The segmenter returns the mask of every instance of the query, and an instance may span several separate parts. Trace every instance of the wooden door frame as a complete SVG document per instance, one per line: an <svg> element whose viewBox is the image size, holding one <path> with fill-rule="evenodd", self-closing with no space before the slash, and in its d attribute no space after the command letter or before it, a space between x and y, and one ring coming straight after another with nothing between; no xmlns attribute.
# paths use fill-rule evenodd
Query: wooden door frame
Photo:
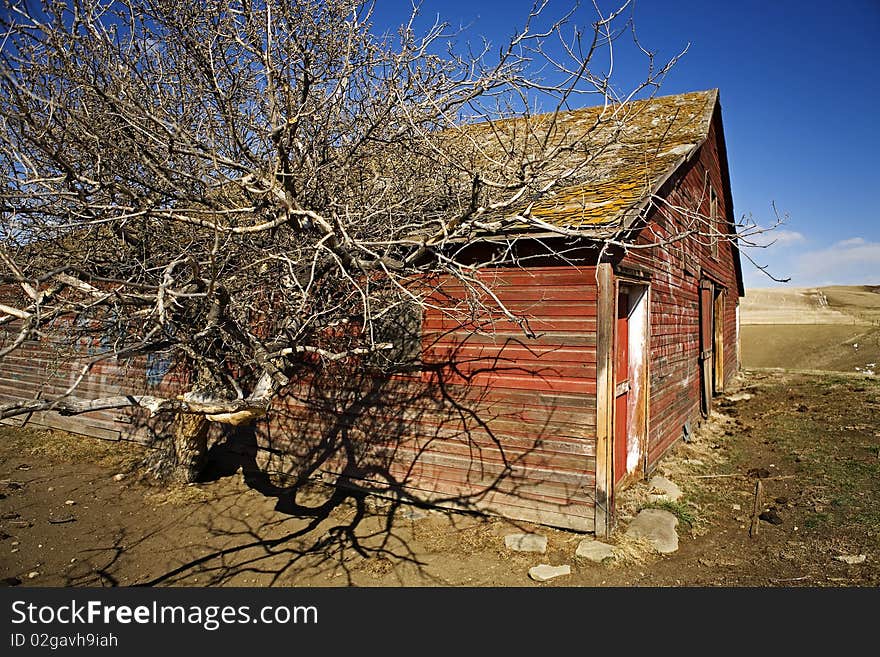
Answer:
<svg viewBox="0 0 880 657"><path fill-rule="evenodd" d="M615 493L622 487L626 474L626 456L629 430L628 419L628 411L631 388L629 369L630 362L629 349L630 342L629 329L630 310L629 305L629 288L618 279L615 285L615 311L614 336L612 350L612 381L613 385L612 414L612 482Z"/></svg>
<svg viewBox="0 0 880 657"><path fill-rule="evenodd" d="M727 287L711 276L706 276L705 271L698 288L699 324L699 354L698 365L700 381L700 408L704 417L708 417L712 407L712 398L724 392L724 310L726 303ZM703 299L704 290L708 290L708 308L706 308ZM707 331L703 324L707 321L711 322L711 326ZM712 344L705 344L704 336L708 337ZM711 358L711 365L707 367L706 362Z"/></svg>
<svg viewBox="0 0 880 657"><path fill-rule="evenodd" d="M650 285L648 280L626 276L616 276L610 264L601 262L597 267L597 368L596 391L597 412L596 419L596 468L594 533L598 537L607 537L614 528L614 489L625 485L638 475L638 471L614 484L614 434L615 384L614 361L616 350L616 326L618 293L621 284L645 288L640 303L645 303L645 336L643 377L644 399L644 432L645 438L644 461L641 465L641 474L647 472L648 439L650 422L649 406L650 392L650 342L651 336Z"/></svg>
<svg viewBox="0 0 880 657"><path fill-rule="evenodd" d="M698 365L700 396L700 409L703 417L708 418L711 413L714 381L714 366L707 363L714 355L714 311L714 293L715 283L710 278L704 277L699 280L698 293L698 331L699 335L698 350ZM713 326L707 327L706 322L712 322ZM708 296L708 303L703 301ZM706 344L709 340L713 344Z"/></svg>

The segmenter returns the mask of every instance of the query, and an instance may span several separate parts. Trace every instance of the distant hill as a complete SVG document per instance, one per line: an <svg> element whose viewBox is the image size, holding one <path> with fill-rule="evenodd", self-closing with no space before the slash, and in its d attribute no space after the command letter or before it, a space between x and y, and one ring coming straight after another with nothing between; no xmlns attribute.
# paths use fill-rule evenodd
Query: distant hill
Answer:
<svg viewBox="0 0 880 657"><path fill-rule="evenodd" d="M852 372L874 375L880 370L880 286L827 286L812 288L771 288L747 290L740 307L742 362L745 367L762 367Z"/></svg>
<svg viewBox="0 0 880 657"><path fill-rule="evenodd" d="M873 325L880 324L880 286L827 286L810 288L804 287L755 288L746 290L746 295L740 302L740 320L742 324L828 324Z"/></svg>

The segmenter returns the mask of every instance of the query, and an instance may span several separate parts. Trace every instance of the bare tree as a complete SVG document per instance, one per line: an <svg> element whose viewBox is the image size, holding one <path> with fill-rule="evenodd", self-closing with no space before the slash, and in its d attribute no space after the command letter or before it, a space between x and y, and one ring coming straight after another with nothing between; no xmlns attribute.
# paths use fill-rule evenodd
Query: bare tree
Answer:
<svg viewBox="0 0 880 657"><path fill-rule="evenodd" d="M646 76L623 94L611 83L612 47L620 36L635 36L626 4L608 15L593 5L590 25L578 28L579 8L548 20L546 2L539 2L506 44L473 46L440 21L419 30L419 7L394 34L375 31L372 3L353 0L210 0L204 4L171 0L71 0L59 2L5 4L0 39L0 275L8 290L0 305L1 357L63 325L67 335L101 334L106 348L84 363L79 381L102 360L161 353L191 372L189 390L178 396L131 395L100 399L79 399L75 383L60 396L2 405L0 418L49 409L69 414L133 405L158 413L178 413L177 458L181 478L193 478L204 453L207 422L246 423L265 413L270 402L303 368L358 357L388 371L408 367L406 338L393 331L407 315L435 302L430 281L442 275L462 282L468 301L443 312L513 319L528 334L527 321L508 310L477 277L479 267L518 262L510 227L564 236L587 234L582 228L554 226L529 213L536 200L588 175L594 162L613 148L627 123L626 103L644 90L654 92L677 57L658 65L646 50ZM478 233L498 235L503 245L481 262L457 257L467 239ZM605 105L594 125L571 130L556 120L568 109L589 103ZM616 225L600 235L606 245L625 244ZM709 235L696 212L691 235Z"/></svg>

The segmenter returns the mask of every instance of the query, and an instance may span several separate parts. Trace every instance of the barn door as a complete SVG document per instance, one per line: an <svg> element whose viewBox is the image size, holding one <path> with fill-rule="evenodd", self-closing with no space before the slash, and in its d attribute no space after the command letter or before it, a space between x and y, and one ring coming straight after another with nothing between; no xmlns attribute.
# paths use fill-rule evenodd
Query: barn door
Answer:
<svg viewBox="0 0 880 657"><path fill-rule="evenodd" d="M724 299L725 301L724 289L720 287L716 287L714 291L713 334L714 334L713 347L713 360L714 364L713 371L713 391L715 394L722 393L724 388Z"/></svg>
<svg viewBox="0 0 880 657"><path fill-rule="evenodd" d="M649 329L648 286L636 283L627 283L618 287L614 350L614 362L613 469L613 476L615 485L625 477L636 477L644 471L647 445L648 377L648 349Z"/></svg>
<svg viewBox="0 0 880 657"><path fill-rule="evenodd" d="M714 323L714 301L713 284L704 278L700 283L700 350L701 410L704 417L708 417L711 410L711 402L714 379L714 344L715 340Z"/></svg>
<svg viewBox="0 0 880 657"><path fill-rule="evenodd" d="M617 306L617 316L615 328L614 393L614 449L613 460L614 480L616 484L626 473L626 468L629 394L630 390L629 369L629 297L628 290L622 286L618 289Z"/></svg>

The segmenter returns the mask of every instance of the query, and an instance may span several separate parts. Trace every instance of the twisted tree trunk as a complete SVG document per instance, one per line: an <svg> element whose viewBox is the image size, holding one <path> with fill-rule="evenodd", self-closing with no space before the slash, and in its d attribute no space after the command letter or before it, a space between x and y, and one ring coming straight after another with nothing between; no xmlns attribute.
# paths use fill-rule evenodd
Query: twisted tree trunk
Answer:
<svg viewBox="0 0 880 657"><path fill-rule="evenodd" d="M204 467L207 453L207 444L209 429L209 423L205 415L195 414L178 413L172 424L171 448L166 453L172 460L166 467L166 479L173 483L192 483L197 481Z"/></svg>

